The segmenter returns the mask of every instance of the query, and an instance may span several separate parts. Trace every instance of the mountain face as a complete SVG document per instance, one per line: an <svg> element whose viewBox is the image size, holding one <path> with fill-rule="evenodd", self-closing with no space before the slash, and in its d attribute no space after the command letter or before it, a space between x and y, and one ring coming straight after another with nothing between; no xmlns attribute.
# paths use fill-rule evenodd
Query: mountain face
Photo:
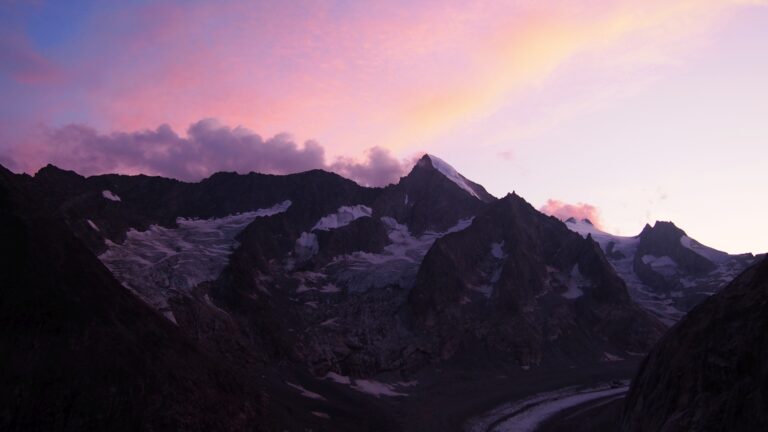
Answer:
<svg viewBox="0 0 768 432"><path fill-rule="evenodd" d="M756 260L752 254L732 255L705 246L690 237L671 222L656 222L654 226L646 225L640 234L634 237L615 236L598 230L587 220L577 221L573 218L566 221L567 227L583 236L590 236L597 241L618 274L627 284L630 294L635 301L669 326L680 319L693 307L719 290Z"/></svg>
<svg viewBox="0 0 768 432"><path fill-rule="evenodd" d="M7 327L12 367L4 369L28 377L28 387L6 372L6 383L29 396L12 411L0 411L19 430L29 412L45 383L32 377L52 373L45 357L86 365L63 369L77 375L55 376L63 390L50 396L51 412L68 410L66 389L94 388L97 394L111 394L111 369L120 369L136 379L137 390L127 384L116 405L138 407L128 414L140 421L149 421L163 399L187 411L168 413L168 425L209 424L229 415L228 421L335 430L367 430L391 420L381 413L393 409L379 398L406 397L417 373L437 375L445 365L464 370L563 368L627 359L648 351L665 327L633 301L635 279L627 279L636 259L656 270L643 256L669 256L694 276L704 278L721 268L685 250L699 244L678 239L679 249L665 232L652 230L629 243L594 230L588 232L540 213L514 193L498 200L437 157L426 154L400 182L383 188L365 188L339 176L318 170L285 176L221 173L194 184L156 177L109 175L86 177L48 165L33 177L2 172L10 200L3 210L33 234L5 245L8 254L17 249L30 251L8 267L20 299L31 285L45 304L32 328L37 329L48 319L65 327L63 343L77 350L39 351L54 336L31 332L29 345L19 345L12 331L23 332L25 311L42 300L9 304L3 311L18 325ZM636 280L656 290L673 289L647 274ZM110 370L85 378L87 369L100 370L92 361ZM110 410L89 401L82 409ZM310 407L297 414L290 406ZM221 423L240 430L240 423ZM221 388L235 400L217 394ZM89 315L102 319L80 322ZM162 382L169 375L174 385Z"/></svg>
<svg viewBox="0 0 768 432"><path fill-rule="evenodd" d="M663 330L663 326L648 316L631 301L624 283L615 273L592 238L582 238L556 219L541 214L517 195L512 194L492 204L477 216L468 228L437 240L426 256L409 297L409 303L424 332L436 335L429 340L440 341L438 348L445 357L468 346L479 357L483 351L498 351L509 361L526 366L555 361L565 363L608 360L647 351Z"/></svg>
<svg viewBox="0 0 768 432"><path fill-rule="evenodd" d="M260 398L266 387L252 376L216 362L185 338L179 329L123 288L91 252L58 220L50 217L44 209L35 206L11 173L0 168L0 245L2 259L0 263L0 381L0 430L175 430L246 429L249 424L260 423L268 426L274 418L287 417L284 406ZM264 410L274 410L273 419L264 418Z"/></svg>
<svg viewBox="0 0 768 432"><path fill-rule="evenodd" d="M768 426L768 367L765 360L768 353L768 259L764 258L761 262L749 268L721 291L694 308L688 315L669 331L644 361L626 400L622 422L623 431L745 431L766 430Z"/></svg>

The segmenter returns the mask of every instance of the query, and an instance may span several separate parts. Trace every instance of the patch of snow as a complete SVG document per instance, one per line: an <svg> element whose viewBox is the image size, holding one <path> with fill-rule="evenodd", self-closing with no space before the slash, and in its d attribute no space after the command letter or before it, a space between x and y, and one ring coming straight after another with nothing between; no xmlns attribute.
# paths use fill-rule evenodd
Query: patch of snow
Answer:
<svg viewBox="0 0 768 432"><path fill-rule="evenodd" d="M323 231L327 231L345 226L357 219L364 217L370 217L372 214L372 208L362 205L356 205L354 206L343 206L338 209L336 213L329 214L320 219L310 231L314 231L318 230Z"/></svg>
<svg viewBox="0 0 768 432"><path fill-rule="evenodd" d="M377 397L384 396L396 397L397 396L407 396L407 394L394 391L393 386L388 384L372 380L356 379L351 387L354 389L364 393L370 394Z"/></svg>
<svg viewBox="0 0 768 432"><path fill-rule="evenodd" d="M404 204L407 205L408 205L409 201L409 197L407 193L405 195Z"/></svg>
<svg viewBox="0 0 768 432"><path fill-rule="evenodd" d="M297 390L302 394L300 395L310 398L320 400L324 400L326 399L322 396L314 392L312 392L299 385L288 382L286 382L287 385Z"/></svg>
<svg viewBox="0 0 768 432"><path fill-rule="evenodd" d="M216 279L228 262L229 256L238 244L235 238L245 227L258 217L266 217L285 211L291 205L289 200L269 208L212 219L177 219L178 228L167 228L152 224L146 231L129 230L122 245L106 240L107 250L98 257L110 270L121 283L157 310L162 312L169 309L167 299L172 295L187 292L202 282Z"/></svg>
<svg viewBox="0 0 768 432"><path fill-rule="evenodd" d="M313 233L307 232L303 232L296 241L294 250L296 258L300 261L305 261L309 259L319 252L319 245L317 240L317 236Z"/></svg>
<svg viewBox="0 0 768 432"><path fill-rule="evenodd" d="M395 391L395 386L406 387L416 385L416 381L401 383L389 384L367 379L354 379L350 377L341 375L334 372L328 372L324 378L335 382L339 384L347 385L354 390L372 395L377 397L384 396L388 396L392 397L399 396L407 396L407 394Z"/></svg>
<svg viewBox="0 0 768 432"><path fill-rule="evenodd" d="M350 385L351 383L351 379L350 377L341 375L334 372L328 372L325 377L325 378L340 384Z"/></svg>
<svg viewBox="0 0 768 432"><path fill-rule="evenodd" d="M468 180L451 166L443 160L432 155L429 155L433 167L454 183L474 197L481 199L481 198L471 185Z"/></svg>
<svg viewBox="0 0 768 432"><path fill-rule="evenodd" d="M205 294L203 297L205 302L210 306L215 309L224 314L229 315L228 312L225 311L213 303L208 294Z"/></svg>
<svg viewBox="0 0 768 432"><path fill-rule="evenodd" d="M179 325L178 324L173 313L170 309L166 308L166 309L162 311L163 315L170 321L177 325Z"/></svg>
<svg viewBox="0 0 768 432"><path fill-rule="evenodd" d="M311 411L311 415L312 414L318 417L326 419L330 419L331 418L330 415L327 414L322 412L316 411Z"/></svg>
<svg viewBox="0 0 768 432"><path fill-rule="evenodd" d="M505 255L503 251L504 241L500 242L492 243L491 248L491 255L495 258L500 259L504 259Z"/></svg>
<svg viewBox="0 0 768 432"><path fill-rule="evenodd" d="M411 286L415 280L419 265L429 249L437 239L447 234L460 231L471 225L473 218L461 219L457 224L443 233L427 232L418 237L413 236L406 226L389 217L382 217L381 220L386 227L390 242L381 253L357 252L335 258L326 268L327 273L332 275L335 280L348 287L352 291L364 291L370 288L378 288L393 284L405 287Z"/></svg>
<svg viewBox="0 0 768 432"><path fill-rule="evenodd" d="M320 289L319 288L319 292L326 293L337 293L341 291L341 290L337 285L330 283L325 285Z"/></svg>
<svg viewBox="0 0 768 432"><path fill-rule="evenodd" d="M338 320L338 317L336 317L323 321L324 322L320 323L320 326L337 326L339 325L335 322Z"/></svg>
<svg viewBox="0 0 768 432"><path fill-rule="evenodd" d="M603 353L605 361L611 361L609 362L618 361L622 361L625 359L621 357L607 352L605 352Z"/></svg>
<svg viewBox="0 0 768 432"><path fill-rule="evenodd" d="M88 219L86 221L93 230L101 232L100 231L100 229L98 227L92 220Z"/></svg>
<svg viewBox="0 0 768 432"><path fill-rule="evenodd" d="M103 190L102 192L102 196L106 199L117 202L121 202L121 198L112 192L108 190Z"/></svg>
<svg viewBox="0 0 768 432"><path fill-rule="evenodd" d="M565 221L568 228L586 238L589 234L598 243L604 252L612 250L614 254L606 256L616 272L626 283L630 296L637 304L657 317L667 325L672 325L685 314L676 308L668 302L659 298L659 295L641 281L634 271L633 262L639 243L639 237L625 237L613 235L599 230L591 224L583 220L579 221Z"/></svg>
<svg viewBox="0 0 768 432"><path fill-rule="evenodd" d="M692 251L714 263L721 263L728 260L730 257L728 254L706 246L687 236L682 236L680 239L681 244Z"/></svg>
<svg viewBox="0 0 768 432"><path fill-rule="evenodd" d="M582 275L579 269L578 263L573 268L571 272L570 278L566 284L567 288L568 288L566 292L562 293L562 296L567 299L575 299L580 297L584 294L580 287L588 286L592 283Z"/></svg>
<svg viewBox="0 0 768 432"><path fill-rule="evenodd" d="M641 258L644 263L650 265L652 269L656 272L666 276L670 276L674 275L678 273L678 265L671 257L667 256L657 257L653 255L645 255L641 257Z"/></svg>

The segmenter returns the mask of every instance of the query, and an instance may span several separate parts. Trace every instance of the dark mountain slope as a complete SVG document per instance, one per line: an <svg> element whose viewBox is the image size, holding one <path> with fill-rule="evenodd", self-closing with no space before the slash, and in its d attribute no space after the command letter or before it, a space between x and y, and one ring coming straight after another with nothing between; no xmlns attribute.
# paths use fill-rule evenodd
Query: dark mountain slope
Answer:
<svg viewBox="0 0 768 432"><path fill-rule="evenodd" d="M427 231L443 232L456 224L458 220L473 216L488 203L496 200L483 187L465 178L441 160L431 155L424 155L417 163L409 174L401 179L397 184L386 187L374 203L373 207L375 216L388 216L409 227L412 234L419 235Z"/></svg>
<svg viewBox="0 0 768 432"><path fill-rule="evenodd" d="M25 193L14 175L3 169L0 175L0 310L0 430L113 430L270 430L275 423L290 424L286 409L270 399L264 385L247 375L240 374L200 351L181 334L177 328L122 287L92 253L57 220L52 218Z"/></svg>
<svg viewBox="0 0 768 432"><path fill-rule="evenodd" d="M622 422L624 431L632 432L649 431L747 431L768 430L768 312L768 258L749 268L725 288L695 308L681 321L669 331L644 361L627 397Z"/></svg>
<svg viewBox="0 0 768 432"><path fill-rule="evenodd" d="M446 236L436 241L421 265L416 284L409 297L409 305L416 320L438 345L438 350L446 357L462 350L476 350L473 355L481 358L489 352L501 353L508 360L521 365L585 362L609 359L647 350L663 332L663 326L638 308L628 296L625 284L615 273L598 246L590 237L583 239L558 220L539 213L519 196L512 194L490 205L487 210L478 215L467 229Z"/></svg>
<svg viewBox="0 0 768 432"><path fill-rule="evenodd" d="M756 260L752 254L731 255L703 245L689 236L671 222L658 221L652 226L647 224L639 235L631 237L616 236L600 231L587 220L578 221L572 218L566 221L568 228L585 236L590 235L598 242L617 273L627 283L632 299L670 326L684 316L687 311L722 288Z"/></svg>

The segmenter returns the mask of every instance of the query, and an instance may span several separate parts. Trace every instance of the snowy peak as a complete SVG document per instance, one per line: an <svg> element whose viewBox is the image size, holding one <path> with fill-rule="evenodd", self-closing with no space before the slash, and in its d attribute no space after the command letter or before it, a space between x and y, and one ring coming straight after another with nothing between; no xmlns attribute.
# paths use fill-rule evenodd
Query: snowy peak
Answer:
<svg viewBox="0 0 768 432"><path fill-rule="evenodd" d="M421 168L434 169L463 190L472 196L484 202L491 202L496 199L491 195L480 185L468 179L461 174L449 164L443 160L435 156L426 153L417 163L413 170Z"/></svg>

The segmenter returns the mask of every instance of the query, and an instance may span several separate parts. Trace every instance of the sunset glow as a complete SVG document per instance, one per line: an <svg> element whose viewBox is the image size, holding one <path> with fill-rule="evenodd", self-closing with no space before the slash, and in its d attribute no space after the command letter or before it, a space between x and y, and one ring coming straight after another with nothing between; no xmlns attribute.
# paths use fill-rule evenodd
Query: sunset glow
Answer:
<svg viewBox="0 0 768 432"><path fill-rule="evenodd" d="M587 206L599 214L605 231L635 236L648 221L671 220L706 244L731 252L764 252L768 230L761 217L768 209L761 195L768 180L768 2L752 0L539 2L535 1L422 1L216 2L79 2L14 1L0 5L0 163L14 170L33 173L48 162L86 174L105 172L146 173L196 180L218 170L257 171L283 173L316 168L333 169L369 185L394 181L423 152L435 153L498 197L514 190L538 208L553 203Z"/></svg>

